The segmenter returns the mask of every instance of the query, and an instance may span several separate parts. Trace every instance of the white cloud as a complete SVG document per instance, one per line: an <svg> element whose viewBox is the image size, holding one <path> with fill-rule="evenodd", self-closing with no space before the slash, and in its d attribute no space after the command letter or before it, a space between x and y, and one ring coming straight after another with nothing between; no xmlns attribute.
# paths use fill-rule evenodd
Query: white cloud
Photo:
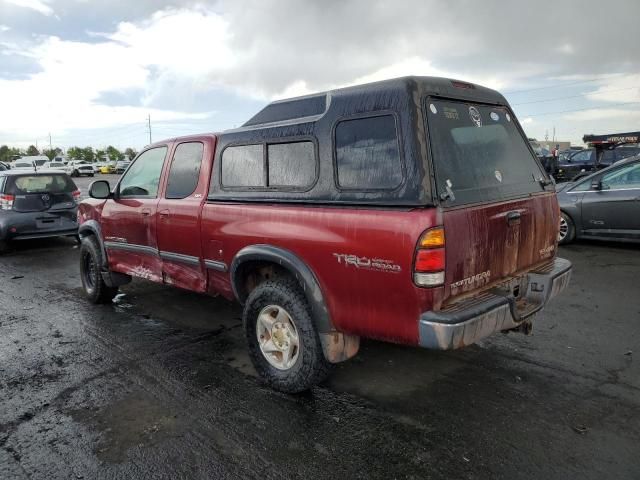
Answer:
<svg viewBox="0 0 640 480"><path fill-rule="evenodd" d="M139 27L129 23L120 24L116 32L105 36L104 41L96 43L67 41L56 37L48 37L35 47L21 53L37 60L42 71L25 80L0 79L0 105L12 114L0 116L0 130L21 135L31 132L48 132L61 133L72 129L109 127L116 125L140 123L150 112L155 121L206 118L207 114L153 109L143 106L127 106L111 107L98 104L97 100L103 92L144 89L146 100L151 101L164 76L193 79L189 88L197 88L198 78L203 78L217 61L228 66L233 64L233 57L224 48L225 25L217 15L206 16L199 12L172 11L159 13Z"/></svg>
<svg viewBox="0 0 640 480"><path fill-rule="evenodd" d="M614 120L619 120L640 121L640 109L601 108L591 109L572 113L564 116L565 119L571 121L591 121Z"/></svg>
<svg viewBox="0 0 640 480"><path fill-rule="evenodd" d="M566 43L561 45L555 50L561 53L569 55L574 53L575 49L573 45L568 43Z"/></svg>
<svg viewBox="0 0 640 480"><path fill-rule="evenodd" d="M47 16L50 16L54 14L54 10L48 5L49 1L35 0L3 0L7 3L17 6L30 9Z"/></svg>
<svg viewBox="0 0 640 480"><path fill-rule="evenodd" d="M5 32L10 30L11 28L9 26L0 24L0 32Z"/></svg>
<svg viewBox="0 0 640 480"><path fill-rule="evenodd" d="M531 117L527 117L522 119L521 118L520 123L523 125L529 125L533 123L534 123L534 119Z"/></svg>
<svg viewBox="0 0 640 480"><path fill-rule="evenodd" d="M628 75L611 77L602 82L598 88L587 95L588 98L595 101L612 102L619 103L640 101L640 74L630 74Z"/></svg>

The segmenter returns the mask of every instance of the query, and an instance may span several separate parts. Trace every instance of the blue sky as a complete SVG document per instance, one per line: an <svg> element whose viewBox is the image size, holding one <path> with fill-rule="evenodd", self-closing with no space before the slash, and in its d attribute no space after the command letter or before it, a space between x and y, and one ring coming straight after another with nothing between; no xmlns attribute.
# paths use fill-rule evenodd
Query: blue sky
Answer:
<svg viewBox="0 0 640 480"><path fill-rule="evenodd" d="M0 143L23 147L36 142L47 145L50 132L55 146L90 145L142 148L148 142L147 115L151 115L153 140L190 133L222 130L240 125L270 100L403 75L432 75L459 78L499 89L506 95L529 136L542 139L556 130L556 138L579 143L583 134L640 130L640 27L640 1L541 1L535 2L406 0L386 1L225 0L206 2L182 1L0 0Z"/></svg>

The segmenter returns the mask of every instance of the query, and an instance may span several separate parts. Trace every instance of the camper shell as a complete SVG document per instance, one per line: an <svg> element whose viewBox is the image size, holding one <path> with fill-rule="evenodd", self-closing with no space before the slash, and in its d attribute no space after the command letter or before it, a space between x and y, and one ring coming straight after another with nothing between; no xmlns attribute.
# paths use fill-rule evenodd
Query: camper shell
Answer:
<svg viewBox="0 0 640 480"><path fill-rule="evenodd" d="M239 128L226 131L219 135L208 200L268 201L312 203L368 204L390 206L435 206L441 204L442 191L437 190L432 166L426 111L429 99L436 98L498 106L509 112L528 148L526 137L503 96L492 89L460 81L433 77L404 77L273 102L265 107ZM341 186L337 177L335 139L337 126L342 122L354 119L372 118L391 116L395 123L399 153L401 181L394 187L375 189L360 189ZM306 187L297 189L263 186L235 188L225 186L221 180L222 158L229 147L262 144L265 149L271 143L298 141L313 141L316 164L315 180ZM499 194L506 200L512 195L506 190ZM540 176L549 179L541 166ZM535 153L529 148L531 156L535 158Z"/></svg>

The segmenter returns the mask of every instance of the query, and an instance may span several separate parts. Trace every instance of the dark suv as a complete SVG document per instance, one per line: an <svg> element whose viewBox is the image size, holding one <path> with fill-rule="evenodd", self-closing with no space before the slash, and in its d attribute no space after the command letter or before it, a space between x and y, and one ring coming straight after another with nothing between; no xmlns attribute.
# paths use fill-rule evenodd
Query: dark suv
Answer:
<svg viewBox="0 0 640 480"><path fill-rule="evenodd" d="M258 372L272 387L292 393L308 388L326 377L331 364L348 359L357 352L360 336L434 349L453 349L469 345L499 330L530 331L532 318L568 284L572 264L555 256L560 213L553 184L536 158L505 98L497 92L475 85L442 78L408 77L271 103L237 130L170 139L148 146L134 161L113 189L105 180L92 183L89 200L80 203L81 279L91 302L110 302L119 286L136 277L203 293L219 294L244 304L243 321L251 357Z"/></svg>

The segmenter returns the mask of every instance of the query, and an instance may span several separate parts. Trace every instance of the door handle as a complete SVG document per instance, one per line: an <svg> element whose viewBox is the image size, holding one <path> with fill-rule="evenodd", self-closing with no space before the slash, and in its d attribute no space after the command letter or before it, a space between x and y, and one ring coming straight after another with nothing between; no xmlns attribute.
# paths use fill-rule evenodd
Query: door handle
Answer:
<svg viewBox="0 0 640 480"><path fill-rule="evenodd" d="M141 215L145 216L149 216L151 213L151 209L145 208L141 210Z"/></svg>
<svg viewBox="0 0 640 480"><path fill-rule="evenodd" d="M165 209L158 212L160 219L165 219L165 220L169 217L170 213L170 211Z"/></svg>

